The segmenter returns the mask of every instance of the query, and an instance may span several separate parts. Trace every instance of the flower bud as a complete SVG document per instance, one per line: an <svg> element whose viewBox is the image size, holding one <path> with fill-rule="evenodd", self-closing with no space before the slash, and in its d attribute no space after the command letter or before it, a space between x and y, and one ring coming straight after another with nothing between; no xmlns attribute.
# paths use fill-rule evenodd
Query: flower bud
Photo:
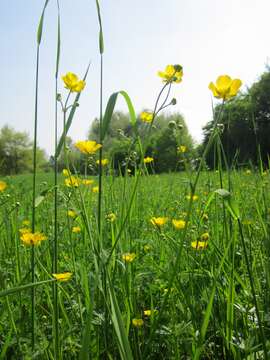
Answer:
<svg viewBox="0 0 270 360"><path fill-rule="evenodd" d="M177 64L175 64L174 67L175 71L178 72L182 71L182 69L183 69L181 65Z"/></svg>

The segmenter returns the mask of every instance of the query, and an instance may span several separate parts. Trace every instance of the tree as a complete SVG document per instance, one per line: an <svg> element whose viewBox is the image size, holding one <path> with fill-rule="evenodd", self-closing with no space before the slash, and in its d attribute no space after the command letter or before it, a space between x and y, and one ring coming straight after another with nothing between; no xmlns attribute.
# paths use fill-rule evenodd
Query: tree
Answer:
<svg viewBox="0 0 270 360"><path fill-rule="evenodd" d="M268 68L268 71L262 74L259 80L253 84L249 90L228 102L224 105L220 122L222 129L220 133L220 139L226 154L227 161L231 166L237 160L237 164L246 164L250 161L255 164L259 163L261 158L266 165L270 152L270 145L269 141L270 131L270 72ZM212 119L204 128L204 138L201 150L202 152L209 140L214 124ZM210 167L214 167L215 149L212 147L209 152L206 160ZM222 105L217 105L214 110L217 113Z"/></svg>
<svg viewBox="0 0 270 360"><path fill-rule="evenodd" d="M148 143L146 151L146 156L151 156L155 159L153 167L157 172L172 171L176 169L179 158L177 154L177 146L184 145L191 151L193 150L193 142L186 125L183 116L178 113L174 114L160 115L154 120L149 139L149 124L144 123L138 118L136 124L136 130L140 137L143 143ZM104 155L111 158L116 171L123 169L128 163L131 168L140 162L140 150L135 140L136 136L130 122L129 115L121 112L114 113L103 145ZM98 119L95 119L89 131L89 139L99 141L99 124Z"/></svg>
<svg viewBox="0 0 270 360"><path fill-rule="evenodd" d="M156 120L153 131L150 141L150 145L147 150L147 155L154 157L154 168L156 172L175 171L179 166L179 155L176 149L180 146L184 146L188 149L189 157L193 151L193 142L192 138L189 133L184 119L182 115L178 113L173 114L159 116Z"/></svg>
<svg viewBox="0 0 270 360"><path fill-rule="evenodd" d="M0 169L1 174L4 175L18 174L24 172L28 172L32 171L33 147L33 145L29 138L28 134L24 132L17 132L12 128L6 125L1 129L0 134L0 154L1 158ZM47 160L44 151L37 147L37 165L38 169L44 168L47 164Z"/></svg>

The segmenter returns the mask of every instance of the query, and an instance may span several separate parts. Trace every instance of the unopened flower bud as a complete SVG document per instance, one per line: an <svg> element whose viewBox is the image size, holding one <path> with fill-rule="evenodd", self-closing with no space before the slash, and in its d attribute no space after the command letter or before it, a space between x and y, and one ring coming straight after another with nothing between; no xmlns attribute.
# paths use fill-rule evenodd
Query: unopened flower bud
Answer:
<svg viewBox="0 0 270 360"><path fill-rule="evenodd" d="M177 64L173 66L175 67L174 68L176 72L179 72L183 69L181 65Z"/></svg>

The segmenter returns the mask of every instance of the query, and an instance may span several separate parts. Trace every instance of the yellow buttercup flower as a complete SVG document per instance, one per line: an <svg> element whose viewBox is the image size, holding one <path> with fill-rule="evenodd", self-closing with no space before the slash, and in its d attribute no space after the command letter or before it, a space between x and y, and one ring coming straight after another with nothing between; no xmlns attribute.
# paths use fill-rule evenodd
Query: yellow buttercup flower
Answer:
<svg viewBox="0 0 270 360"><path fill-rule="evenodd" d="M83 179L81 182L82 184L87 185L88 185L88 186L93 184L94 182L94 180L88 179Z"/></svg>
<svg viewBox="0 0 270 360"><path fill-rule="evenodd" d="M143 122L150 123L153 121L153 113L145 111L140 114L140 118Z"/></svg>
<svg viewBox="0 0 270 360"><path fill-rule="evenodd" d="M198 200L198 196L196 195L190 196L192 195L187 195L186 198L187 200L191 200L191 198L193 202L194 201Z"/></svg>
<svg viewBox="0 0 270 360"><path fill-rule="evenodd" d="M26 232L23 232L20 238L24 244L25 245L39 245L41 242L42 241L47 239L47 237L43 234L39 232L31 233L33 232L24 231Z"/></svg>
<svg viewBox="0 0 270 360"><path fill-rule="evenodd" d="M122 260L127 263L129 263L133 262L134 258L135 260L136 254L134 253L126 253L122 254Z"/></svg>
<svg viewBox="0 0 270 360"><path fill-rule="evenodd" d="M182 220L178 220L174 219L172 221L173 226L178 230L184 229L186 225L186 221Z"/></svg>
<svg viewBox="0 0 270 360"><path fill-rule="evenodd" d="M63 169L63 171L62 172L65 177L67 177L71 175L68 169Z"/></svg>
<svg viewBox="0 0 270 360"><path fill-rule="evenodd" d="M139 327L143 326L144 322L143 319L138 318L134 318L133 320L132 318L132 325L135 327Z"/></svg>
<svg viewBox="0 0 270 360"><path fill-rule="evenodd" d="M70 280L70 279L72 275L72 273L70 272L64 272L66 273L62 273L52 274L52 275L57 281L61 281L62 282Z"/></svg>
<svg viewBox="0 0 270 360"><path fill-rule="evenodd" d="M158 310L154 309L156 310L144 310L144 315L150 317L153 313L153 315L158 313Z"/></svg>
<svg viewBox="0 0 270 360"><path fill-rule="evenodd" d="M191 244L192 248L200 250L206 249L208 245L207 241L195 241L191 242Z"/></svg>
<svg viewBox="0 0 270 360"><path fill-rule="evenodd" d="M62 76L62 80L63 80L65 84L65 88L69 89L72 92L80 92L84 89L85 85L85 81L83 80L79 80L76 74L69 72L66 75Z"/></svg>
<svg viewBox="0 0 270 360"><path fill-rule="evenodd" d="M73 218L77 217L77 213L76 212L72 210L68 210L67 215L72 218Z"/></svg>
<svg viewBox="0 0 270 360"><path fill-rule="evenodd" d="M75 233L80 233L81 232L81 228L79 226L76 226L72 227L72 232Z"/></svg>
<svg viewBox="0 0 270 360"><path fill-rule="evenodd" d="M7 186L6 182L2 181L0 181L0 192L4 191L5 190Z"/></svg>
<svg viewBox="0 0 270 360"><path fill-rule="evenodd" d="M160 71L158 72L158 76L160 76L163 80L165 82L171 82L180 83L182 80L183 73L182 66L180 65L167 65L164 72Z"/></svg>
<svg viewBox="0 0 270 360"><path fill-rule="evenodd" d="M222 75L217 78L215 85L212 81L208 87L212 92L214 96L215 97L220 99L227 100L231 98L236 96L243 82L239 79L232 79L227 75Z"/></svg>
<svg viewBox="0 0 270 360"><path fill-rule="evenodd" d="M161 227L165 225L168 220L166 217L152 217L150 220L150 221L154 226Z"/></svg>
<svg viewBox="0 0 270 360"><path fill-rule="evenodd" d="M187 147L184 145L180 145L177 149L178 153L185 153L187 151Z"/></svg>
<svg viewBox="0 0 270 360"><path fill-rule="evenodd" d="M80 179L73 176L69 176L71 177L65 179L65 185L68 187L78 187L80 183Z"/></svg>
<svg viewBox="0 0 270 360"><path fill-rule="evenodd" d="M107 159L102 159L101 161L101 165L103 166L107 166L105 165L109 164L109 160ZM98 164L99 166L100 161L98 160L97 159L96 164Z"/></svg>
<svg viewBox="0 0 270 360"><path fill-rule="evenodd" d="M75 147L77 147L82 153L90 155L91 154L93 154L103 146L95 141L85 140L87 141L79 141L75 143Z"/></svg>
<svg viewBox="0 0 270 360"><path fill-rule="evenodd" d="M95 193L99 193L99 188L100 187L96 186L92 188L92 192Z"/></svg>
<svg viewBox="0 0 270 360"><path fill-rule="evenodd" d="M144 162L145 164L153 162L155 160L151 157L146 157L145 159L144 157Z"/></svg>
<svg viewBox="0 0 270 360"><path fill-rule="evenodd" d="M116 219L116 215L113 213L109 213L109 215L108 213L106 217L109 222L114 222Z"/></svg>

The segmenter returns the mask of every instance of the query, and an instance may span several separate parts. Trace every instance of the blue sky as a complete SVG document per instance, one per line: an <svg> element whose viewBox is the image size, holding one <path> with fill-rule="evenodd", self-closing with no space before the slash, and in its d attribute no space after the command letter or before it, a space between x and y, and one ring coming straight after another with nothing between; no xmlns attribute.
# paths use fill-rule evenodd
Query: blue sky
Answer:
<svg viewBox="0 0 270 360"><path fill-rule="evenodd" d="M127 90L138 114L143 108L152 108L158 92L162 84L156 73L168 64L181 63L184 71L183 82L174 86L172 96L177 97L177 105L171 110L181 112L184 116L189 129L195 140L200 141L202 134L201 128L211 117L211 95L207 85L221 74L227 74L234 78L241 78L244 84L243 89L257 79L264 70L270 55L270 24L269 20L270 8L270 0L135 0L100 0L101 5L105 40L104 69L104 104L112 92L119 90ZM21 131L27 131L32 137L34 114L34 93L36 38L37 25L44 4L44 0L1 0L0 5L0 27L1 49L0 64L2 84L1 91L0 126L8 124ZM70 71L82 75L90 59L91 65L86 88L81 96L80 106L69 134L75 140L84 139L92 121L99 111L99 78L98 25L94 0L60 0L61 14L62 40L60 74ZM56 40L56 0L50 0L45 16L44 31L41 48L38 142L49 153L53 152L54 106L54 75ZM125 110L125 105L121 100L116 109ZM61 83L60 91L65 96L66 92Z"/></svg>

